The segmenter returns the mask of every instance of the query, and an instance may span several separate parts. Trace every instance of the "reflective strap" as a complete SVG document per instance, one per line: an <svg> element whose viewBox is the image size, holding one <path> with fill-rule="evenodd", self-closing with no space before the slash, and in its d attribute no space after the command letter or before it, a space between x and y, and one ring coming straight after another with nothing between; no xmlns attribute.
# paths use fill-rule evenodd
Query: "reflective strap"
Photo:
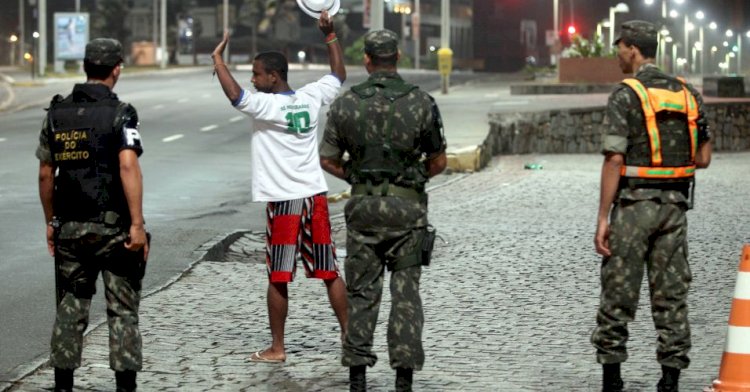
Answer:
<svg viewBox="0 0 750 392"><path fill-rule="evenodd" d="M660 135L656 121L656 114L650 101L648 92L643 84L638 80L634 78L630 78L623 80L623 83L630 87L636 94L639 98L645 119L650 142L651 154L651 163L655 166L660 166L663 162L661 151Z"/></svg>
<svg viewBox="0 0 750 392"><path fill-rule="evenodd" d="M630 166L622 166L620 174L625 177L647 178L658 179L667 179L671 178L675 179L680 178L687 178L694 177L696 168L695 164L690 166L678 167L652 167Z"/></svg>

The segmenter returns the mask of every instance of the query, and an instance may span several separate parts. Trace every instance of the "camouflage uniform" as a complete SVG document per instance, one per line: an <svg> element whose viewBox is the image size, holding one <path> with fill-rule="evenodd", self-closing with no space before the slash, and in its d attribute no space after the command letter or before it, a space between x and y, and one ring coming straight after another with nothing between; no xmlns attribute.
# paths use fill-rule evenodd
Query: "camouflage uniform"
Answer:
<svg viewBox="0 0 750 392"><path fill-rule="evenodd" d="M97 217L84 221L64 217L77 216L81 206L59 198L61 173L55 176L54 223L58 225L55 238L55 252L58 298L57 314L52 333L50 365L59 369L75 369L81 366L83 334L87 327L91 300L95 292L95 283L100 270L103 276L109 329L110 367L117 372L140 370L142 366L141 337L138 326L138 313L142 280L146 266L143 251L131 252L123 246L129 235L130 219L126 205L122 205L124 194L116 196L109 193L114 189L122 192L121 186L94 191L104 206L107 200L117 199L118 211L100 211ZM128 104L120 102L106 85L88 84L77 84L69 98L53 100L50 113L45 119L35 156L41 161L50 163L61 171L68 170L65 162L57 160L63 156L54 149L57 120L52 118L55 104L62 101L88 108L94 102L115 100L116 106L110 132L106 127L104 133L112 132L115 144L92 143L90 147L115 162L121 149L132 149L140 156L142 149L138 127L138 117L134 108ZM109 39L95 39L86 46L86 59L96 65L115 66L121 62L121 45L117 41ZM72 169L85 170L100 163L95 158L74 163ZM98 107L93 107L82 121L95 128ZM119 167L118 172L111 183L119 183ZM79 178L81 188L85 188L85 178Z"/></svg>
<svg viewBox="0 0 750 392"><path fill-rule="evenodd" d="M381 299L385 267L392 271L390 286L392 304L388 325L388 339L390 366L394 368L421 369L424 362L424 352L422 346L423 312L419 289L421 265L412 265L405 268L395 267L396 263L418 254L427 220L427 196L423 191L427 177L426 173L407 175L400 172L398 178L391 180L402 187L414 189L420 198L408 198L377 193L358 195L354 194L345 207L347 227L347 257L345 267L348 295L348 330L343 349L342 365L350 367L375 364L378 358L372 351L373 335ZM386 134L390 133L391 144L395 146L408 146L418 155L429 159L445 151L440 114L432 97L416 88L400 98L392 101L384 97L391 83L404 83L396 72L373 72L363 85L369 85L367 92L375 95L364 106L362 97L354 91L357 86L343 94L331 106L320 152L322 158L341 159L346 151L352 158L343 165L349 168L357 165L363 158L359 152L369 143L388 143ZM395 55L396 46L395 33L385 30L370 33L365 37L366 53L378 55ZM359 182L353 172L347 181L355 184ZM424 170L424 163L419 161L420 169ZM400 177L410 177L410 181Z"/></svg>
<svg viewBox="0 0 750 392"><path fill-rule="evenodd" d="M679 369L689 366L688 352L691 346L687 306L687 297L691 276L688 259L686 210L690 207L689 183L681 189L646 185L628 186L625 178L621 178L621 184L610 215L609 245L612 255L604 258L601 265L601 294L596 327L590 340L597 350L597 361L603 364L616 364L627 360L626 344L628 337L627 323L635 317L645 265L648 278L652 315L657 333L657 359L663 366ZM626 166L636 164L634 160L649 161L651 152L646 136L645 120L640 100L633 90L623 84L617 87L610 97L607 108L610 123L603 140L603 152L624 154ZM673 77L666 75L653 64L644 64L634 77L650 87L679 91L683 85ZM702 98L692 86L688 85L698 104L698 146L711 138L704 114ZM659 129L674 128L673 119L659 121ZM684 124L680 129L685 132Z"/></svg>

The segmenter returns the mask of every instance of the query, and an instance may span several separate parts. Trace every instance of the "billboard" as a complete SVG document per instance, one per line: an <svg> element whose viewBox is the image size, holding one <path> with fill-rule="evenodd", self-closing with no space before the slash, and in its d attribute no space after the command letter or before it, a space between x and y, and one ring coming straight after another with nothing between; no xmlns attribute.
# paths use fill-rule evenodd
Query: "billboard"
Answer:
<svg viewBox="0 0 750 392"><path fill-rule="evenodd" d="M89 39L89 13L54 13L54 39L55 61L74 60L83 60L85 53L85 46Z"/></svg>

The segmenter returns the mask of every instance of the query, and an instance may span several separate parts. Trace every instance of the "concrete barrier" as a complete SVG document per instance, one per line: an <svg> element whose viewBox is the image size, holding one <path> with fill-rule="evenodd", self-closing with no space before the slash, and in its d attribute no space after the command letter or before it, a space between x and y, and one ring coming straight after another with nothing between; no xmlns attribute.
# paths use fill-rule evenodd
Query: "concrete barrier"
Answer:
<svg viewBox="0 0 750 392"><path fill-rule="evenodd" d="M605 106L588 108L545 111L525 113L489 113L489 134L482 145L483 153L491 156L503 154L554 153L599 153L602 134L608 123ZM717 151L741 151L750 150L750 101L736 102L718 102L705 104L705 108L713 136L713 148Z"/></svg>

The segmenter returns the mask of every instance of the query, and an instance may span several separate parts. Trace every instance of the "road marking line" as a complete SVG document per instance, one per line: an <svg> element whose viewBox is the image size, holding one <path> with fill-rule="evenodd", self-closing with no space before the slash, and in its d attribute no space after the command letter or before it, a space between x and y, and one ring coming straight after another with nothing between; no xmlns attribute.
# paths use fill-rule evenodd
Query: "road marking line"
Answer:
<svg viewBox="0 0 750 392"><path fill-rule="evenodd" d="M243 118L243 116L236 116L232 118L228 121L231 123L237 122L242 120Z"/></svg>
<svg viewBox="0 0 750 392"><path fill-rule="evenodd" d="M206 93L201 96L204 98L211 98L212 94L208 93Z"/></svg>
<svg viewBox="0 0 750 392"><path fill-rule="evenodd" d="M154 106L153 108L157 110L164 108L165 105L161 104Z"/></svg>
<svg viewBox="0 0 750 392"><path fill-rule="evenodd" d="M176 134L171 136L163 138L162 141L166 143L171 142L182 138L185 136L182 134Z"/></svg>
<svg viewBox="0 0 750 392"><path fill-rule="evenodd" d="M189 99L187 98L182 98L178 100L177 103L184 103L189 101Z"/></svg>
<svg viewBox="0 0 750 392"><path fill-rule="evenodd" d="M0 142L4 142L8 139L5 138L0 138Z"/></svg>
<svg viewBox="0 0 750 392"><path fill-rule="evenodd" d="M497 98L501 95L498 93L487 93L489 94L485 94L485 98Z"/></svg>
<svg viewBox="0 0 750 392"><path fill-rule="evenodd" d="M200 131L205 132L211 131L218 128L218 125L212 124L213 125L206 126L201 128Z"/></svg>

